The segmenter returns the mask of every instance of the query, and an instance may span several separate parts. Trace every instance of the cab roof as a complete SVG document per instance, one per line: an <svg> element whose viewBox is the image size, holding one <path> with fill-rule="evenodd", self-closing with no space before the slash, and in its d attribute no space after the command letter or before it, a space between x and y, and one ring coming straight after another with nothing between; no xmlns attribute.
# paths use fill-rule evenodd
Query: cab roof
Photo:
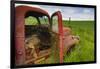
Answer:
<svg viewBox="0 0 100 69"><path fill-rule="evenodd" d="M25 14L24 15L25 17L29 16L33 16L40 17L44 15L49 17L48 11L47 13L45 10L35 7L26 6L22 5L23 6L17 6L16 9L15 9L17 13Z"/></svg>

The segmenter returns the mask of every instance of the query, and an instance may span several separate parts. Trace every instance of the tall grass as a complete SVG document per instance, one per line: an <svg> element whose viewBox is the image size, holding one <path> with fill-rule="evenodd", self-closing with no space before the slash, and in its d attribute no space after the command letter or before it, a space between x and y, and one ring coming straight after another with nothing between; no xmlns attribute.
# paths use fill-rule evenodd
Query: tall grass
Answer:
<svg viewBox="0 0 100 69"><path fill-rule="evenodd" d="M72 31L74 35L78 35L80 37L80 41L78 45L74 46L76 47L72 49L70 53L65 55L64 60L64 62L79 62L83 61L81 62L88 61L94 61L94 22L92 21L71 21L70 23L67 21L63 21L64 26L67 27L71 27L72 29Z"/></svg>
<svg viewBox="0 0 100 69"><path fill-rule="evenodd" d="M79 44L78 44L72 49L71 49L70 53L64 55L64 62L68 63L71 62L81 62L90 61L94 61L94 21L71 21L70 23L67 21L63 21L63 26L68 27L70 27L72 30L72 34L74 35L78 35L80 37L80 41ZM57 50L56 49L54 46L52 49L52 53L54 54L51 54L49 59L45 61L47 62L45 63L44 61L40 64L54 63L59 63L59 56L55 58L55 55L57 55L53 53ZM29 18L24 22L29 23L25 25L32 25L33 23L37 23L33 20L30 20L33 18ZM55 60L56 58L56 62Z"/></svg>

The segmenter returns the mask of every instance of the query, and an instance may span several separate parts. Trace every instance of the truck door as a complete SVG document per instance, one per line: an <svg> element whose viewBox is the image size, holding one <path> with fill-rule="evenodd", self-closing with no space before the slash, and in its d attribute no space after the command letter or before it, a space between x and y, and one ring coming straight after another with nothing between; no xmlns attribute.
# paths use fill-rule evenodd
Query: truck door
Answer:
<svg viewBox="0 0 100 69"><path fill-rule="evenodd" d="M59 47L59 55L60 63L63 63L63 27L62 20L62 16L60 11L58 11L54 13L53 14L51 17L51 25L52 31L58 34L59 40L59 45L58 43Z"/></svg>

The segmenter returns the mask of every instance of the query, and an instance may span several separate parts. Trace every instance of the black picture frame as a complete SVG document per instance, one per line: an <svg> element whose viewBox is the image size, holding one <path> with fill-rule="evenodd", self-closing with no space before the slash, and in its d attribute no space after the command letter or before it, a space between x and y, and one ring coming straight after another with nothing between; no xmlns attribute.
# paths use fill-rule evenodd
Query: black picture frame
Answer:
<svg viewBox="0 0 100 69"><path fill-rule="evenodd" d="M96 6L94 5L88 5L74 4L70 4L60 3L56 3L42 2L28 1L11 1L11 29L10 27L11 31L11 34L10 32L11 36L11 60L10 58L11 62L10 64L12 65L9 67L14 68L21 68L34 67L39 67L50 66L54 66L67 65L71 65L84 64L96 63ZM43 64L37 65L31 65L25 66L27 65L20 66L16 66L15 63L15 46L14 48L15 44L15 36L14 38L15 32L14 34L15 30L15 3L24 4L30 4L43 5L47 5L60 6L68 6L72 7L70 6L75 7L81 7L90 8L94 8L94 12L95 16L94 15L95 20L94 29L94 39L95 37L94 42L94 48L95 46L94 53L94 61L84 62L77 62L67 63L63 63L49 64L45 64L41 65Z"/></svg>

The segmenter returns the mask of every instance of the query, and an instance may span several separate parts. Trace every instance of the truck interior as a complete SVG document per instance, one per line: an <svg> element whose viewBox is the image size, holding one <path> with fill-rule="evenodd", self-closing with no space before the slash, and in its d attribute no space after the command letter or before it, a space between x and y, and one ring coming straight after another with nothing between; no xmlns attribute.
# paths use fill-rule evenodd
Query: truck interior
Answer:
<svg viewBox="0 0 100 69"><path fill-rule="evenodd" d="M52 36L50 32L50 26L48 16L47 16L44 14L39 12L38 14L38 12L30 11L26 13L25 18L25 48L26 52L25 50L26 54L26 64L31 64L29 63L33 64L37 63L45 59L44 57L48 58L46 57L48 57L50 53L50 49L52 45L51 38Z"/></svg>

